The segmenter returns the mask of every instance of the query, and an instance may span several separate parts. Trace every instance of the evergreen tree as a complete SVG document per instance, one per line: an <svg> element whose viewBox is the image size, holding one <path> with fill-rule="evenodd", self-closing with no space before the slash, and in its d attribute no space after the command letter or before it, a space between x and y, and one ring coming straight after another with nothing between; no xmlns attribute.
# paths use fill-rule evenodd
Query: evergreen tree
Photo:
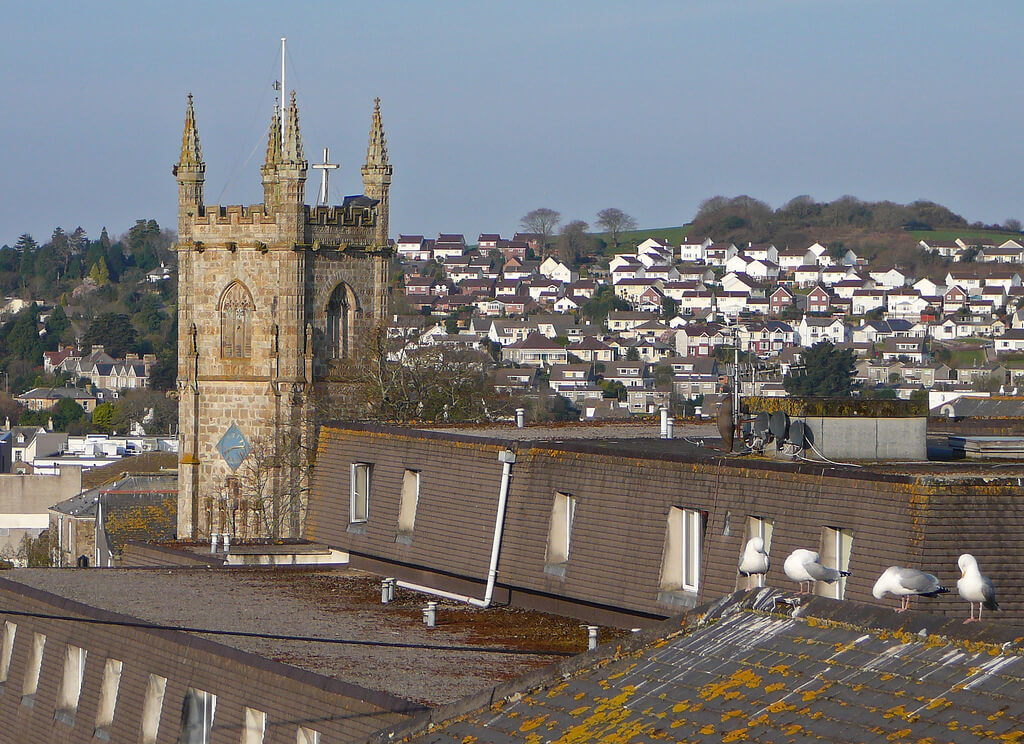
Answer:
<svg viewBox="0 0 1024 744"><path fill-rule="evenodd" d="M115 358L122 358L125 353L134 350L137 335L128 315L110 312L106 312L98 315L94 318L83 338L83 342L86 346L97 345L103 345L106 353Z"/></svg>
<svg viewBox="0 0 1024 744"><path fill-rule="evenodd" d="M803 370L795 373L792 371L784 377L784 388L790 395L799 396L832 397L848 397L851 393L855 367L855 355L851 349L837 349L831 342L822 341L815 344L803 354Z"/></svg>

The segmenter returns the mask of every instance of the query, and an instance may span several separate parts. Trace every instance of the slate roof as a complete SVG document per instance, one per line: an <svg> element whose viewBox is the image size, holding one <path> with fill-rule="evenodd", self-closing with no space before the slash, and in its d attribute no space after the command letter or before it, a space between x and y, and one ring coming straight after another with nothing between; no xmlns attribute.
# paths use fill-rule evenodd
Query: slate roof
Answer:
<svg viewBox="0 0 1024 744"><path fill-rule="evenodd" d="M618 645L611 644L449 707L422 714L399 728L376 735L375 740L462 744L466 742L588 741L629 742L670 741L848 742L923 741L946 742L1021 741L1024 736L1024 654L1008 629L982 628L919 613L894 614L891 610L817 598L810 600L767 589L732 595L687 616L673 618Z"/></svg>

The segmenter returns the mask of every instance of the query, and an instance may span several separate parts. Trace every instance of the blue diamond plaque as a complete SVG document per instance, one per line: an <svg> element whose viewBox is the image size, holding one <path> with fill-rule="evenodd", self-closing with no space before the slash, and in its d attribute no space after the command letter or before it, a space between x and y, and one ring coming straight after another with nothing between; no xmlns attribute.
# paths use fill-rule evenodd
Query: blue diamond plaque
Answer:
<svg viewBox="0 0 1024 744"><path fill-rule="evenodd" d="M241 464L251 451L252 446L234 421L218 442L217 449L232 471L236 471Z"/></svg>

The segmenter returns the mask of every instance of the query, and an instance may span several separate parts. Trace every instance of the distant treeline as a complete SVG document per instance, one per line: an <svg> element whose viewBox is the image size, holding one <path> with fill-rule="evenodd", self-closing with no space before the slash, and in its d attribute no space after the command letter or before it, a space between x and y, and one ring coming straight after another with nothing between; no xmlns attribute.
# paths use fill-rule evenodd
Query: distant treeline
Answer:
<svg viewBox="0 0 1024 744"><path fill-rule="evenodd" d="M863 201L852 196L844 196L830 202L818 202L809 196L803 195L794 198L778 209L773 209L766 203L748 196L733 197L715 196L702 202L689 233L691 237L711 236L716 240L730 240L736 242L773 242L777 245L791 242L798 244L812 234L820 235L821 240L835 234L849 234L853 232L878 233L942 229L986 229L1019 231L1021 226L1018 220L1008 220L1002 225L968 224L966 219L943 206L929 201L916 201L905 205L887 201L873 202Z"/></svg>

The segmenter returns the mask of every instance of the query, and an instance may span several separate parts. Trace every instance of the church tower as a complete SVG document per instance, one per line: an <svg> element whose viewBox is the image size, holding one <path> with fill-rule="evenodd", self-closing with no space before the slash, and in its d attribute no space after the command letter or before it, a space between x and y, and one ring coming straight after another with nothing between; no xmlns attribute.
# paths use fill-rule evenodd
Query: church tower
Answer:
<svg viewBox="0 0 1024 744"><path fill-rule="evenodd" d="M253 206L204 205L203 194L205 171L192 97L188 97L181 153L173 172L178 182L179 274L178 323L179 470L178 537L199 539L226 532L239 538L300 536L303 530L309 467L316 446L314 390L330 390L335 362L352 355L359 337L386 318L387 264L391 252L387 231L391 172L377 101L374 111L367 160L363 173L365 195L346 197L340 205L311 207L304 202L307 172L295 93L286 106L271 115L264 163L261 168L264 202Z"/></svg>

